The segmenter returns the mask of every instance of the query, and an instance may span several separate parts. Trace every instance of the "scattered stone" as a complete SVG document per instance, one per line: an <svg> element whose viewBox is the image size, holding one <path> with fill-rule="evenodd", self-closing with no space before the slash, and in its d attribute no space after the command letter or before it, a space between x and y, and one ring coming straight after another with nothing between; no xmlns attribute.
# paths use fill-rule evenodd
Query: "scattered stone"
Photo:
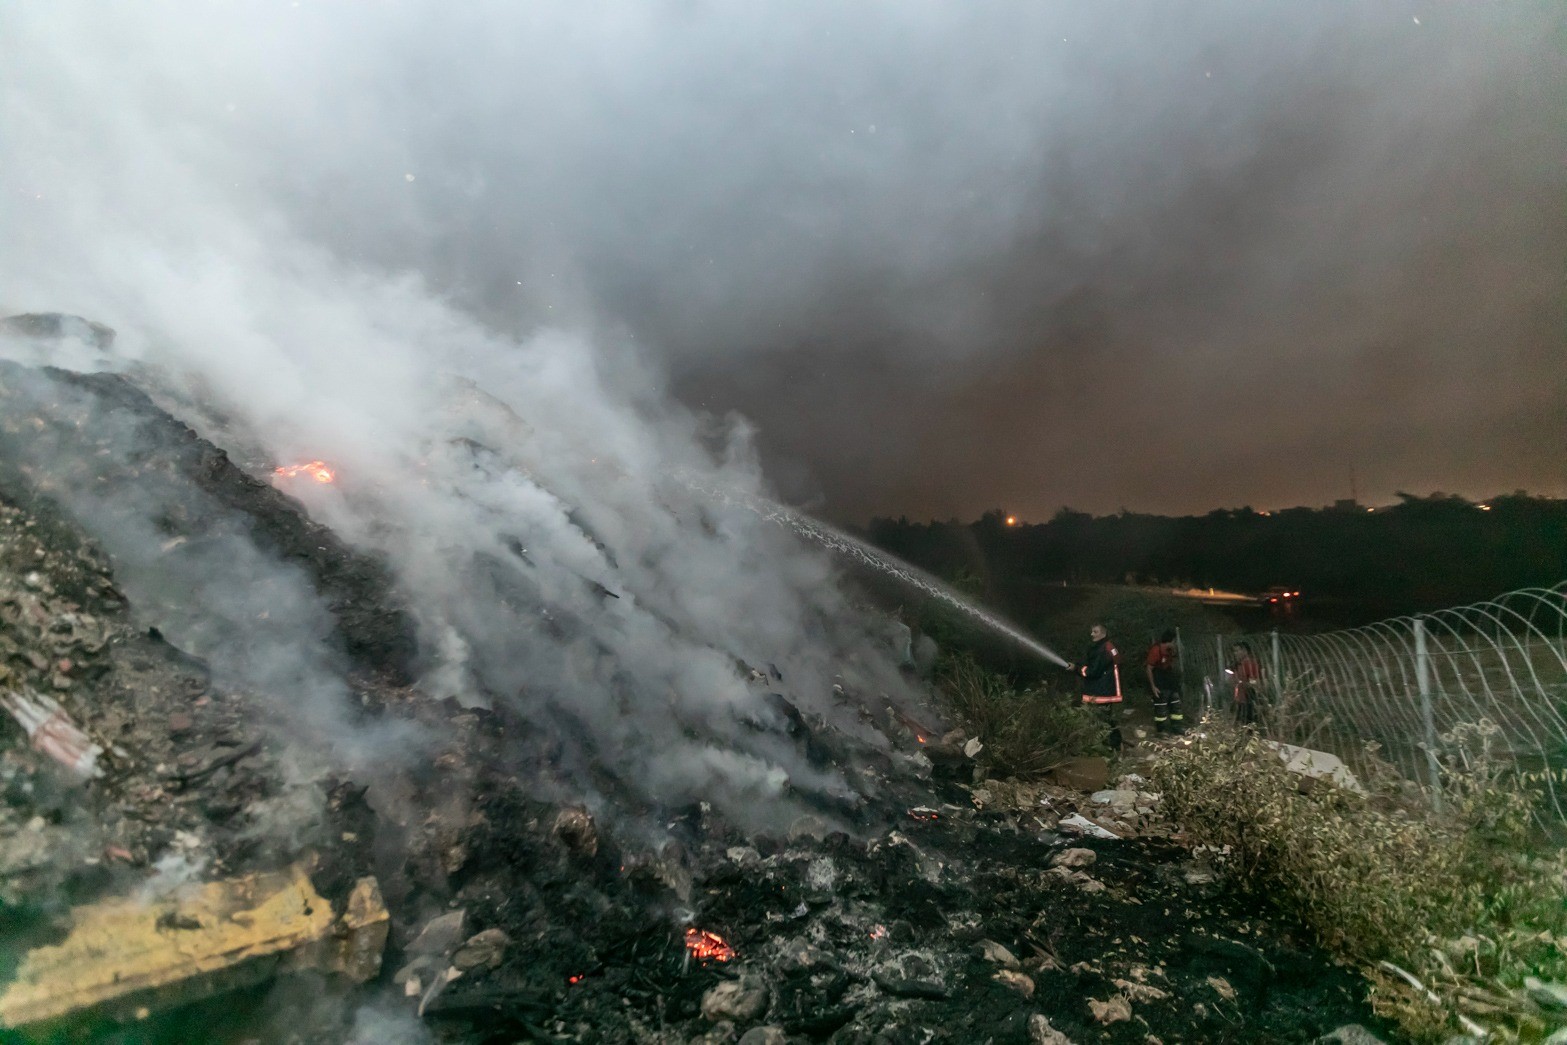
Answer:
<svg viewBox="0 0 1567 1045"><path fill-rule="evenodd" d="M1340 1027L1316 1039L1314 1045L1387 1045L1384 1040L1359 1024L1348 1024Z"/></svg>
<svg viewBox="0 0 1567 1045"><path fill-rule="evenodd" d="M1056 854L1051 861L1051 866L1056 867L1074 869L1091 866L1097 860L1097 854L1092 850L1084 848L1070 848Z"/></svg>
<svg viewBox="0 0 1567 1045"><path fill-rule="evenodd" d="M711 1022L727 1020L737 1023L751 1022L761 1016L767 1008L768 998L766 988L753 979L743 976L739 979L725 981L708 990L701 999L701 1011L703 1016Z"/></svg>
<svg viewBox="0 0 1567 1045"><path fill-rule="evenodd" d="M1030 1016L1028 1023L1028 1032L1031 1045L1074 1045L1071 1039L1051 1025L1048 1019L1041 1014L1036 1014Z"/></svg>
<svg viewBox="0 0 1567 1045"><path fill-rule="evenodd" d="M1236 993L1232 985L1223 977L1211 975L1207 977L1207 984L1224 1000L1231 1001L1235 999Z"/></svg>
<svg viewBox="0 0 1567 1045"><path fill-rule="evenodd" d="M1104 1001L1089 999L1088 1003L1094 1019L1102 1024L1108 1025L1118 1022L1131 1020L1132 1008L1128 999L1118 994Z"/></svg>
<svg viewBox="0 0 1567 1045"><path fill-rule="evenodd" d="M818 841L825 839L830 830L826 822L819 817L809 814L798 817L790 826L786 836L789 842L796 842L806 839Z"/></svg>
<svg viewBox="0 0 1567 1045"><path fill-rule="evenodd" d="M740 1037L737 1045L787 1045L787 1035L781 1027L770 1025L753 1028Z"/></svg>
<svg viewBox="0 0 1567 1045"><path fill-rule="evenodd" d="M976 945L976 949L982 958L1005 969L1017 969L1021 968L1020 962L1013 953L1000 943L985 938Z"/></svg>
<svg viewBox="0 0 1567 1045"><path fill-rule="evenodd" d="M1015 991L1026 998L1031 998L1035 991L1035 983L1030 977L1019 971L1003 968L995 973L992 978L1003 985Z"/></svg>
<svg viewBox="0 0 1567 1045"><path fill-rule="evenodd" d="M500 964L511 941L509 936L501 929L493 928L481 932L469 938L456 952L452 958L452 964L460 970L466 972L480 967L495 968Z"/></svg>
<svg viewBox="0 0 1567 1045"><path fill-rule="evenodd" d="M465 910L459 909L439 916L426 923L418 935L405 949L409 955L446 955L452 953L463 938Z"/></svg>
<svg viewBox="0 0 1567 1045"><path fill-rule="evenodd" d="M590 858L597 854L599 845L595 822L592 816L584 807L568 807L560 811L556 817L552 829L554 834L575 854L584 858Z"/></svg>
<svg viewBox="0 0 1567 1045"><path fill-rule="evenodd" d="M749 868L757 866L762 862L762 858L758 850L751 846L739 846L726 849L726 858L741 868Z"/></svg>
<svg viewBox="0 0 1567 1045"><path fill-rule="evenodd" d="M1132 982L1124 979L1113 979L1112 984L1131 1000L1138 1003L1156 1002L1168 999L1170 996L1168 992L1148 984Z"/></svg>

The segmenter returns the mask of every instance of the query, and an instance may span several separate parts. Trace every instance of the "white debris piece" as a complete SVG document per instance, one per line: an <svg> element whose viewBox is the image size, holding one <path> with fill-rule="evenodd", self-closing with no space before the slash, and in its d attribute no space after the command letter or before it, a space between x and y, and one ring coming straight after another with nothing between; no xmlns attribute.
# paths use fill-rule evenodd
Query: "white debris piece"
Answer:
<svg viewBox="0 0 1567 1045"><path fill-rule="evenodd" d="M1272 741L1265 741L1269 746L1276 750L1290 771L1306 778L1325 781L1341 788L1359 793L1365 792L1353 774L1340 758L1329 753Z"/></svg>
<svg viewBox="0 0 1567 1045"><path fill-rule="evenodd" d="M977 756L983 749L984 745L978 738L970 738L963 748L964 755L972 759Z"/></svg>
<svg viewBox="0 0 1567 1045"><path fill-rule="evenodd" d="M1119 836L1088 819L1080 814L1075 813L1058 821L1059 828L1078 833L1108 840L1118 840Z"/></svg>
<svg viewBox="0 0 1567 1045"><path fill-rule="evenodd" d="M2 691L0 695L0 705L15 718L28 735L34 748L50 756L82 779L103 775L97 761L104 750L76 726L61 706L50 697L38 693L27 694L17 691Z"/></svg>

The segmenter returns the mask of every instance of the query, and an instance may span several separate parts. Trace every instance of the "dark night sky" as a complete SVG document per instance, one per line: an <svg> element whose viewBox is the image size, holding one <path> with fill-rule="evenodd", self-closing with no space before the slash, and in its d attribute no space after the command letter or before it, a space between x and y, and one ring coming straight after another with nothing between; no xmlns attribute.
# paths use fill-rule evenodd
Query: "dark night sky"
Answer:
<svg viewBox="0 0 1567 1045"><path fill-rule="evenodd" d="M1567 8L1554 0L1485 4L962 4L809 2L739 5L668 0L633 4L314 5L127 13L34 14L33 43L58 29L64 59L37 45L2 55L26 96L30 63L61 60L82 100L136 97L226 198L364 265L410 272L499 328L523 334L558 324L631 346L692 407L748 415L781 494L835 518L973 516L995 505L1038 519L1060 508L1179 512L1324 503L1349 494L1352 469L1363 501L1388 501L1396 490L1567 495ZM43 111L86 102L32 98Z"/></svg>

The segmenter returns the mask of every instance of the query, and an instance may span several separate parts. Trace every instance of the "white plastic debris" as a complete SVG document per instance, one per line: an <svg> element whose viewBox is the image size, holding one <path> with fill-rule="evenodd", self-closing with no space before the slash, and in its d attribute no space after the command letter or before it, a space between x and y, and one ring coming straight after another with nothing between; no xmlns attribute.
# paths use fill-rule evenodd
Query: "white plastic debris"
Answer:
<svg viewBox="0 0 1567 1045"><path fill-rule="evenodd" d="M1266 740L1268 745L1276 750L1289 771L1308 778L1323 780L1343 789L1363 793L1363 789L1349 768L1335 755L1302 747Z"/></svg>
<svg viewBox="0 0 1567 1045"><path fill-rule="evenodd" d="M984 744L977 738L971 738L963 747L964 755L972 759L977 756L978 753L983 750Z"/></svg>
<svg viewBox="0 0 1567 1045"><path fill-rule="evenodd" d="M1075 813L1058 821L1059 828L1077 833L1108 840L1119 840L1119 836L1088 819L1080 814Z"/></svg>
<svg viewBox="0 0 1567 1045"><path fill-rule="evenodd" d="M103 770L96 763L104 750L75 725L61 706L50 697L40 694L27 694L17 691L2 691L0 695L0 704L25 730L34 748L48 755L79 777L84 779L100 776Z"/></svg>

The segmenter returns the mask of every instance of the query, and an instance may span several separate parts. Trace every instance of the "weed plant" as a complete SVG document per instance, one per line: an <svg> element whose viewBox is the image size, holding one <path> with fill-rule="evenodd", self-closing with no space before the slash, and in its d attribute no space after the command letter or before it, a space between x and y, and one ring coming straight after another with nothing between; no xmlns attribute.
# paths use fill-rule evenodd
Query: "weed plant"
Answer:
<svg viewBox="0 0 1567 1045"><path fill-rule="evenodd" d="M1191 844L1210 847L1236 887L1304 924L1324 946L1368 971L1373 1007L1418 1041L1442 1041L1455 1032L1496 1040L1537 1041L1567 1023L1567 1009L1551 1001L1551 986L1567 982L1567 857L1543 843L1533 816L1538 782L1514 774L1491 750L1497 729L1486 722L1445 735L1441 812L1370 749L1354 762L1362 773L1363 792L1322 784L1308 789L1256 733L1211 722L1196 736L1161 751L1150 768L1151 785L1163 794L1163 810L1181 826Z"/></svg>
<svg viewBox="0 0 1567 1045"><path fill-rule="evenodd" d="M1040 686L1017 689L1007 676L986 670L967 654L945 658L937 670L937 683L947 699L950 710L969 735L980 738L985 746L979 756L982 763L1001 773L1019 777L1036 777L1081 754L1102 751L1107 727L1090 712L1075 704L1069 695Z"/></svg>

